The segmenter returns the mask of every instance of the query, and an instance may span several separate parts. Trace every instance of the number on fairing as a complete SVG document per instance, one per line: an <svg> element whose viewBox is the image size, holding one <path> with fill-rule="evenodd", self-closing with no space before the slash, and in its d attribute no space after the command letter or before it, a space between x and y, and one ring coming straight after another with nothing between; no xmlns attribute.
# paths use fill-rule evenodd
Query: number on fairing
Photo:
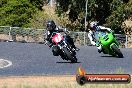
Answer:
<svg viewBox="0 0 132 88"><path fill-rule="evenodd" d="M55 41L58 42L59 42L63 39L62 38L61 34L56 34L59 36L55 37Z"/></svg>

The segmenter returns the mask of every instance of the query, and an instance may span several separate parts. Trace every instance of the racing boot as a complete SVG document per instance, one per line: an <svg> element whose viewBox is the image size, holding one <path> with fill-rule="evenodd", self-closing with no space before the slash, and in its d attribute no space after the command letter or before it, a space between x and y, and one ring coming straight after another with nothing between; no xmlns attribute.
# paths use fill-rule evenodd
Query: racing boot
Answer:
<svg viewBox="0 0 132 88"><path fill-rule="evenodd" d="M100 53L102 52L102 46L100 45L101 46L97 46L99 54Z"/></svg>
<svg viewBox="0 0 132 88"><path fill-rule="evenodd" d="M101 53L102 51L103 50L99 50L98 48L98 52Z"/></svg>

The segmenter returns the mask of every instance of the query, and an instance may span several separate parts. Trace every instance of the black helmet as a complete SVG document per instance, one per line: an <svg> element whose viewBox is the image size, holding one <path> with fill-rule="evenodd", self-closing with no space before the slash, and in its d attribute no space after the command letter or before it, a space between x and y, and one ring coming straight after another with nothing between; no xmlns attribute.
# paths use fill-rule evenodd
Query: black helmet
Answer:
<svg viewBox="0 0 132 88"><path fill-rule="evenodd" d="M47 20L47 30L50 31L54 30L56 27L56 25L54 21L53 20L49 20L48 22Z"/></svg>

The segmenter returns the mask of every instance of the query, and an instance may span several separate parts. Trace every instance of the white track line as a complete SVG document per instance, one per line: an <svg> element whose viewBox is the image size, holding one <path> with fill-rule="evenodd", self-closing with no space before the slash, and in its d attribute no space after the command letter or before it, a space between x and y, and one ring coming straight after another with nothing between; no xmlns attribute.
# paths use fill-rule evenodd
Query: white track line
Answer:
<svg viewBox="0 0 132 88"><path fill-rule="evenodd" d="M12 62L8 60L2 59L0 59L1 62L2 60L7 62L8 64L8 65L1 67L0 68L3 68L8 67L12 65Z"/></svg>

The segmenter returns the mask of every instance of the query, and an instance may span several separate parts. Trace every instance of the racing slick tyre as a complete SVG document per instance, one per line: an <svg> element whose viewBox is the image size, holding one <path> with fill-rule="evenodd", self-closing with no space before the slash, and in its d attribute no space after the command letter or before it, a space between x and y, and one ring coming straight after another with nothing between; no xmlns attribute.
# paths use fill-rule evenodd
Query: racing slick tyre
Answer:
<svg viewBox="0 0 132 88"><path fill-rule="evenodd" d="M69 59L70 61L71 59L71 63L76 63L77 61L77 59L75 55L72 55L74 54L65 47L63 49L66 55Z"/></svg>
<svg viewBox="0 0 132 88"><path fill-rule="evenodd" d="M117 54L119 58L123 58L124 57L121 51L120 52L120 48L119 50L118 48L115 44L113 45L112 46L113 51Z"/></svg>

